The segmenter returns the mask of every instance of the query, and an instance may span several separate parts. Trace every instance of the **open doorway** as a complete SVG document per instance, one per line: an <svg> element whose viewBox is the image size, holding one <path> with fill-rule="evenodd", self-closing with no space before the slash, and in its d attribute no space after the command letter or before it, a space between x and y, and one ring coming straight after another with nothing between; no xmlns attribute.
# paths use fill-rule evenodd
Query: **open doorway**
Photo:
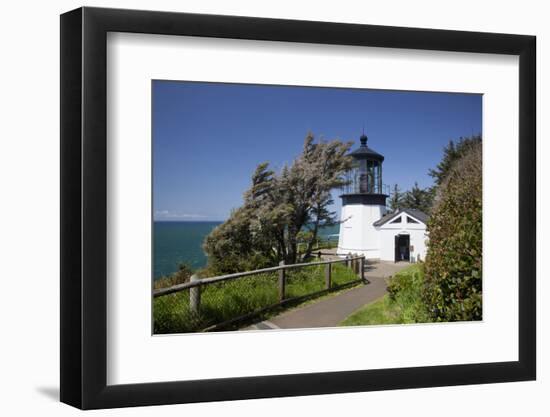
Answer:
<svg viewBox="0 0 550 417"><path fill-rule="evenodd" d="M395 262L404 261L410 262L410 235L405 235L400 234L395 236Z"/></svg>

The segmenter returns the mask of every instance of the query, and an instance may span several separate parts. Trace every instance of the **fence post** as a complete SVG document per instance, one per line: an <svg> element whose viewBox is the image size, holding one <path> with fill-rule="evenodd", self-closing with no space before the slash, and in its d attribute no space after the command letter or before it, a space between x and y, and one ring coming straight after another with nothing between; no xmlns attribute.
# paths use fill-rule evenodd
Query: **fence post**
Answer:
<svg viewBox="0 0 550 417"><path fill-rule="evenodd" d="M331 263L327 263L325 266L325 286L328 291L331 287Z"/></svg>
<svg viewBox="0 0 550 417"><path fill-rule="evenodd" d="M351 252L349 252L347 256L346 254L347 264L347 268L351 268Z"/></svg>
<svg viewBox="0 0 550 417"><path fill-rule="evenodd" d="M365 256L363 255L360 259L360 277L361 281L365 282L365 277L364 273L365 265Z"/></svg>
<svg viewBox="0 0 550 417"><path fill-rule="evenodd" d="M191 312L198 315L200 311L200 301L201 295L200 297L201 289L199 285L198 286L192 287L190 289L190 308ZM199 279L196 275L192 275L190 279L190 282L195 282L199 280Z"/></svg>
<svg viewBox="0 0 550 417"><path fill-rule="evenodd" d="M279 271L279 301L282 302L285 298L285 290L286 282L285 276L286 270L282 267ZM284 266L285 264L284 260L281 260L279 264L280 266Z"/></svg>
<svg viewBox="0 0 550 417"><path fill-rule="evenodd" d="M354 253L353 256L354 257L353 262L353 271L355 275L358 275L358 264L357 253Z"/></svg>

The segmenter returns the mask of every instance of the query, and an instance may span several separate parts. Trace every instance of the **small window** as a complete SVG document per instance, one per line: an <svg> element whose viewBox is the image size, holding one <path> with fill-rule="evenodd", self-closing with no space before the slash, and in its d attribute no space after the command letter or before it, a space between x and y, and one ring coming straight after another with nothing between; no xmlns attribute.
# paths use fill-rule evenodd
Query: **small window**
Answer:
<svg viewBox="0 0 550 417"><path fill-rule="evenodd" d="M407 223L419 223L419 222L408 216L407 217Z"/></svg>
<svg viewBox="0 0 550 417"><path fill-rule="evenodd" d="M403 222L402 221L402 217L400 216L398 217L394 220L390 222L390 224L399 223Z"/></svg>

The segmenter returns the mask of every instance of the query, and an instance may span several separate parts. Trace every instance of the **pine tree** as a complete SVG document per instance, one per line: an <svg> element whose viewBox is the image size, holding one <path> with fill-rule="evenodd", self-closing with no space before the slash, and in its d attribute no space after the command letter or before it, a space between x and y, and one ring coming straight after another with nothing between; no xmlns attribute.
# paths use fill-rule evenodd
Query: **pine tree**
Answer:
<svg viewBox="0 0 550 417"><path fill-rule="evenodd" d="M450 140L448 145L443 149L443 157L441 161L435 169L429 169L429 175L434 179L436 186L440 186L447 176L456 162L459 160L473 148L478 146L481 142L481 135L475 135L465 138L461 137L456 143L452 140Z"/></svg>
<svg viewBox="0 0 550 417"><path fill-rule="evenodd" d="M430 213L433 199L432 197L433 193L432 193L430 188L424 189L420 188L416 181L414 185L410 190L405 193L402 204L404 208L416 209L428 214Z"/></svg>
<svg viewBox="0 0 550 417"><path fill-rule="evenodd" d="M402 208L404 195L397 184L394 184L394 185L390 194L390 198L388 203L391 210L394 211L398 210L398 209Z"/></svg>

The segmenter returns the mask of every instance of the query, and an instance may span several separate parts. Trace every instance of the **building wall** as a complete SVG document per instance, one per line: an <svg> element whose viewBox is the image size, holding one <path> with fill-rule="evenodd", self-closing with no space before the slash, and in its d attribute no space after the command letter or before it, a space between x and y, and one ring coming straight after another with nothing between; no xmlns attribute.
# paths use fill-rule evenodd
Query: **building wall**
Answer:
<svg viewBox="0 0 550 417"><path fill-rule="evenodd" d="M427 241L426 226L422 223L406 223L406 213L401 213L402 219L401 223L387 223L377 228L380 236L381 247L380 254L380 259L387 261L395 261L395 236L399 234L405 234L410 236L410 245L413 246L413 251L410 251L411 261L416 260L417 262L419 254L422 260L425 260L427 249L426 245Z"/></svg>
<svg viewBox="0 0 550 417"><path fill-rule="evenodd" d="M350 253L356 253L360 255L365 255L367 259L380 259L380 234L372 224L378 220L385 214L386 210L385 206L381 205L367 205L351 204L342 207L339 239L338 248L338 254L343 255Z"/></svg>

